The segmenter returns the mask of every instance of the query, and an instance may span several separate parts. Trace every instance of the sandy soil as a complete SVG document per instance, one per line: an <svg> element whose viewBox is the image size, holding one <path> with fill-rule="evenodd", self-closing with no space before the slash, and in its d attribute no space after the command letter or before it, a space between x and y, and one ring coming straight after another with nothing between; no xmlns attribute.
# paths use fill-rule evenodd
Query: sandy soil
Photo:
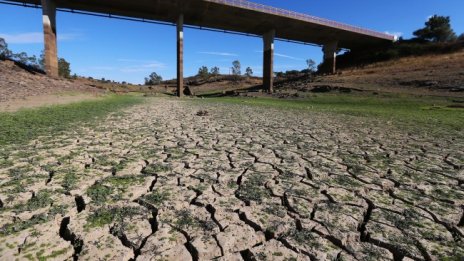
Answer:
<svg viewBox="0 0 464 261"><path fill-rule="evenodd" d="M387 122L364 118L309 112L287 111L242 105L228 105L154 97L150 102L112 115L100 123L42 137L23 147L14 146L0 148L0 259L5 260L45 257L58 260L78 259L83 260L231 260L436 260L464 256L464 138L460 136L434 136L425 130L415 131L397 128ZM196 115L200 110L209 112L204 116Z"/></svg>
<svg viewBox="0 0 464 261"><path fill-rule="evenodd" d="M40 95L34 96L28 96L22 99L16 100L11 100L3 102L0 102L0 112L14 112L23 109L39 107L44 106L58 105L90 100L94 100L99 98L99 94L83 93L63 93L59 94Z"/></svg>
<svg viewBox="0 0 464 261"><path fill-rule="evenodd" d="M17 103L17 101L27 99L33 96L40 96L43 98L33 99L30 101L34 103L42 99L47 99L47 95L55 95L57 94L73 92L93 94L95 95L104 92L104 90L98 89L74 80L64 79L54 79L38 73L35 74L27 71L17 66L11 61L0 61L0 104L10 101L15 101L12 103Z"/></svg>
<svg viewBox="0 0 464 261"><path fill-rule="evenodd" d="M384 92L426 95L447 96L464 97L464 51L455 53L439 55L434 55L415 57L409 57L391 61L372 64L361 68L357 68L340 70L338 74L334 75L322 76L316 77L315 81L310 83L304 80L282 84L277 83L276 90L282 90L289 89L306 91L319 86L343 87L374 92Z"/></svg>

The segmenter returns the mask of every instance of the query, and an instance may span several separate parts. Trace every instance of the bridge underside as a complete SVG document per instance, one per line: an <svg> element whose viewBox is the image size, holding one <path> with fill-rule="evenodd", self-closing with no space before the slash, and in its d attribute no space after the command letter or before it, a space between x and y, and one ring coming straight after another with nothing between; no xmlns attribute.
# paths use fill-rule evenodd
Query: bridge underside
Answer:
<svg viewBox="0 0 464 261"><path fill-rule="evenodd" d="M314 17L305 16L279 9L259 10L255 4L246 1L202 0L135 0L131 1L123 0L81 0L77 1L63 0L7 0L11 2L25 3L42 6L44 21L46 72L53 76L57 76L56 55L56 25L55 18L56 8L66 9L144 19L155 20L177 24L178 61L178 92L180 96L183 91L183 33L183 24L263 36L264 49L263 66L264 71L263 80L265 88L272 92L272 85L273 69L272 71L274 38L277 38L320 45L324 47L324 71L330 73L334 73L336 52L338 48L354 49L369 46L387 44L394 40L391 36ZM233 4L238 1L239 5Z"/></svg>

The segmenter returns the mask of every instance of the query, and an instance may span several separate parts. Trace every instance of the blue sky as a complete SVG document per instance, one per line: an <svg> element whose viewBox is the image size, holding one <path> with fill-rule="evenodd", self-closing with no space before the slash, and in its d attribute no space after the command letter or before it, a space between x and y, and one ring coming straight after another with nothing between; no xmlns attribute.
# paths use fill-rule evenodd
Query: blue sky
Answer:
<svg viewBox="0 0 464 261"><path fill-rule="evenodd" d="M137 83L142 83L145 76L155 71L166 79L174 78L176 74L175 27L64 13L58 13L57 22L59 56L68 60L71 64L72 72L81 75ZM435 14L451 16L453 27L457 34L464 33L464 0L397 0L383 1L361 0L351 1L331 0L257 0L255 2L300 12L384 32L399 34L406 38L411 37L413 31L421 27L429 16ZM196 74L200 66L205 65L209 67L218 66L222 73L227 73L232 61L239 60L244 68L251 67L257 76L262 73L262 40L257 38L191 29L185 29L185 76ZM0 4L0 37L6 38L10 48L15 52L25 51L29 54L39 55L43 45L41 10ZM317 47L277 41L275 45L275 71L302 69L306 66L305 60L311 58L318 62L322 59L321 49Z"/></svg>

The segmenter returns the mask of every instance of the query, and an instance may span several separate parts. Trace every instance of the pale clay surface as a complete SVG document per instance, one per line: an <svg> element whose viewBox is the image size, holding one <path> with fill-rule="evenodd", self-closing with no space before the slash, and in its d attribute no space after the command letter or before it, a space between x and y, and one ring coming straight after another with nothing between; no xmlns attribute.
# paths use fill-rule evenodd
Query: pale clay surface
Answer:
<svg viewBox="0 0 464 261"><path fill-rule="evenodd" d="M257 107L196 102L158 97L125 111L114 113L105 120L91 126L77 127L67 132L38 138L25 147L0 147L0 260L7 260L46 257L50 260L244 260L435 260L464 255L464 216L464 137L436 137L398 129L385 122L347 116ZM203 117L195 115L200 110L208 110L208 115ZM95 188L100 188L101 194L94 194Z"/></svg>

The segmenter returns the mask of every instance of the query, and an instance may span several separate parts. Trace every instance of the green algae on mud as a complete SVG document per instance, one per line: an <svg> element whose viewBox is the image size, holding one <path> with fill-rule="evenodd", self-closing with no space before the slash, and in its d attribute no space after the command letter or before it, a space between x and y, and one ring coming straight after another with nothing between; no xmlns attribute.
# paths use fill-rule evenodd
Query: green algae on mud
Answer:
<svg viewBox="0 0 464 261"><path fill-rule="evenodd" d="M358 117L367 117L397 123L402 126L407 125L411 127L419 127L440 128L453 131L462 131L464 128L464 108L455 107L452 98L399 95L394 94L374 95L334 94L316 94L304 98L290 99L282 99L263 97L218 97L199 100L199 102L211 102L257 106L265 106L282 109L291 109L311 111L340 114ZM454 100L463 100L455 98Z"/></svg>
<svg viewBox="0 0 464 261"><path fill-rule="evenodd" d="M131 95L111 95L102 99L90 101L85 101L71 104L51 106L34 109L27 109L12 113L4 112L0 112L0 145L17 144L23 144L41 135L52 134L67 130L78 124L83 124L92 122L110 113L123 108L140 103L144 100L140 97Z"/></svg>

